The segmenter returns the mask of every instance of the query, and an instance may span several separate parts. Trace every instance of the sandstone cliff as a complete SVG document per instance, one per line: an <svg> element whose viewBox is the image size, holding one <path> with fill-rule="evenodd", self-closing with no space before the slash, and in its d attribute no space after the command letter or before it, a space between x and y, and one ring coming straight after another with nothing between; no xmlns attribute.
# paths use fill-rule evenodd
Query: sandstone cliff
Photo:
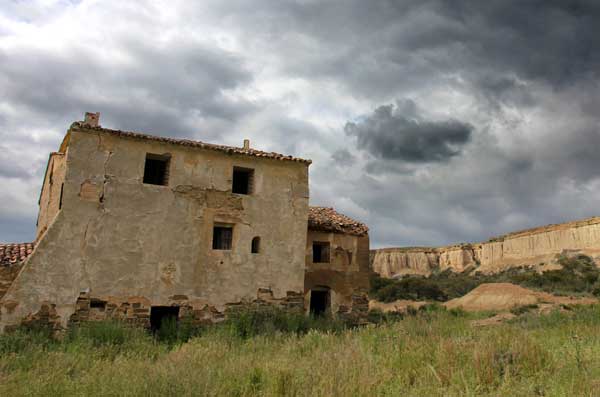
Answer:
<svg viewBox="0 0 600 397"><path fill-rule="evenodd" d="M426 275L436 270L443 271L447 269L458 272L475 267L483 273L494 273L513 267L546 264L553 264L557 255L564 252L581 253L588 255L600 263L600 216L579 221L540 227L507 234L482 243L457 245L444 247L400 248L388 248L371 251L372 269L384 277L393 277L408 274Z"/></svg>

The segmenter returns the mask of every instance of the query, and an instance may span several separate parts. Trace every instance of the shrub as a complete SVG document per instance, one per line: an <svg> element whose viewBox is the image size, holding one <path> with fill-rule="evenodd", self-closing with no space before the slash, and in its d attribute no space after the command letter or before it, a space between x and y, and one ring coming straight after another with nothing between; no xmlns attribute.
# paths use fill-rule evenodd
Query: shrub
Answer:
<svg viewBox="0 0 600 397"><path fill-rule="evenodd" d="M539 307L537 304L528 304L530 305L526 305L516 306L510 309L510 313L517 315L517 316L531 311L531 310L536 309Z"/></svg>
<svg viewBox="0 0 600 397"><path fill-rule="evenodd" d="M319 317L307 316L303 313L290 313L277 308L267 307L269 308L259 308L251 310L241 310L230 313L227 319L222 326L225 327L230 334L243 338L247 338L258 335L265 334L271 334L279 332L299 334L303 334L311 330L330 331L337 332L347 328L342 321L328 317Z"/></svg>

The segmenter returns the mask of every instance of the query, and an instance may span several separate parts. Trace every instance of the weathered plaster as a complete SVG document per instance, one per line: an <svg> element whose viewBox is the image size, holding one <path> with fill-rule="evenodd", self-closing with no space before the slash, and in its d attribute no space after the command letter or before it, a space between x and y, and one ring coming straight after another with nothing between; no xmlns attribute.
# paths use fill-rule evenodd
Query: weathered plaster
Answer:
<svg viewBox="0 0 600 397"><path fill-rule="evenodd" d="M231 303L256 300L258 291L264 288L272 292L274 300L285 300L303 291L307 234L308 194L308 164L226 153L157 142L123 138L91 130L71 130L65 141L65 170L62 210L48 211L41 218L46 229L35 250L0 303L0 326L14 324L40 311L43 301L51 304L58 321L64 326L75 311L82 292L95 299L127 300L136 296L143 297L153 305L171 305L173 296L187 296L186 303L198 310L210 306L221 312ZM171 155L168 187L142 184L146 153ZM254 192L250 195L231 194L232 170L234 166L254 169ZM234 224L233 250L221 251L212 249L212 230L215 223ZM45 181L41 202L55 209L57 196ZM261 237L261 253L250 254L251 239L256 236ZM4 303L18 302L9 309Z"/></svg>

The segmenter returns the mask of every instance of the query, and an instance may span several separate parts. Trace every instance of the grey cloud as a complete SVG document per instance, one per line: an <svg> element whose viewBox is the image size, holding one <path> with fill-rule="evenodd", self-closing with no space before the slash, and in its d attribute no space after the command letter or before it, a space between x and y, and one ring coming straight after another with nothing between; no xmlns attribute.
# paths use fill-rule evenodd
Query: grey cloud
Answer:
<svg viewBox="0 0 600 397"><path fill-rule="evenodd" d="M96 110L107 115L103 120L123 129L143 130L166 135L191 136L198 130L211 130L214 126L230 125L253 109L254 105L248 102L231 100L224 93L250 81L252 77L238 57L215 48L209 48L192 41L180 41L167 46L143 44L130 39L125 41L121 50L130 55L131 61L125 64L117 62L109 63L91 49L75 46L65 55L27 47L0 51L0 88L5 94L3 101L35 113L39 118L76 113L78 118L84 110Z"/></svg>
<svg viewBox="0 0 600 397"><path fill-rule="evenodd" d="M463 146L469 142L473 129L471 125L455 120L433 121L425 120L415 113L414 104L408 117L395 109L393 105L385 105L376 108L373 114L358 122L348 122L344 128L346 134L357 138L357 147L366 150L376 157L386 160L394 160L411 163L444 162L459 154Z"/></svg>
<svg viewBox="0 0 600 397"><path fill-rule="evenodd" d="M334 162L338 165L343 166L348 166L352 164L356 161L356 157L347 150L346 149L342 149L333 153L331 157Z"/></svg>

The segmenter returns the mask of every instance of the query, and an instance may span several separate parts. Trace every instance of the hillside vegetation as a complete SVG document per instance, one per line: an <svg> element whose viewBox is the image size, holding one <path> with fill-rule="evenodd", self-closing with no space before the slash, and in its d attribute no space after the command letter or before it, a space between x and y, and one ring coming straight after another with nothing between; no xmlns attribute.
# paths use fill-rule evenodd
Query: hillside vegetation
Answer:
<svg viewBox="0 0 600 397"><path fill-rule="evenodd" d="M527 268L514 268L500 273L486 275L473 271L469 273L456 273L449 271L439 273L428 276L408 276L398 280L381 278L375 275L371 281L371 298L384 302L390 302L400 299L445 301L463 296L478 286L485 283L510 283L550 293L568 295L592 295L600 298L600 271L591 258L583 255L570 258L563 256L558 259L561 269L545 271L539 274L535 269Z"/></svg>
<svg viewBox="0 0 600 397"><path fill-rule="evenodd" d="M458 311L445 311L437 305L425 308L409 315L362 328L349 329L326 320L301 319L297 316L244 314L223 325L202 329L168 327L155 337L140 329L131 329L117 323L99 323L73 330L61 340L54 340L42 331L23 331L0 336L0 395L5 396L193 396L201 395L224 396L459 396L582 396L600 395L600 306L575 308L568 314L557 312L541 317L528 312L510 323L484 328L471 326L474 315Z"/></svg>

